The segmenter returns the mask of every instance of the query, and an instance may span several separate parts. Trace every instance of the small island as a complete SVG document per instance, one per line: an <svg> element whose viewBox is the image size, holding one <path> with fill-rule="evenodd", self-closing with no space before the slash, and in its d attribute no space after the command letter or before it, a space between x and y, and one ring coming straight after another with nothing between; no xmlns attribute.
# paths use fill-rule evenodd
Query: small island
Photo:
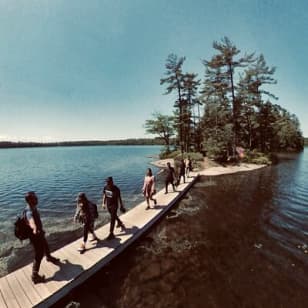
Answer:
<svg viewBox="0 0 308 308"><path fill-rule="evenodd" d="M183 71L183 65L186 58L171 54L167 57L165 77L160 80L161 85L167 86L164 94L172 94L176 98L173 102L174 110L173 115L165 115L158 112L153 113L153 118L145 121L146 132L159 137L164 141L165 147L159 158L174 158L179 159L194 155L196 160L203 161L197 153L207 157L211 160L224 164L237 164L241 162L265 165L271 164L275 159L275 152L301 152L304 147L304 141L298 117L276 103L278 98L266 88L278 82L273 76L277 68L268 66L263 54L247 53L243 54L227 36L220 41L213 41L213 47L216 53L209 59L203 59L204 75L203 80L199 79L197 74Z"/></svg>

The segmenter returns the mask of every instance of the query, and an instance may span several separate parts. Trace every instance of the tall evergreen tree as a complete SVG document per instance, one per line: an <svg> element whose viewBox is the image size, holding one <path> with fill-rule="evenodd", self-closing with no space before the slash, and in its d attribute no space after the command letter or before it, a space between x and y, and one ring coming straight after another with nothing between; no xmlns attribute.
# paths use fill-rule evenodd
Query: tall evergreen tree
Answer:
<svg viewBox="0 0 308 308"><path fill-rule="evenodd" d="M186 103L183 96L183 82L184 82L183 78L182 67L186 57L180 57L180 58L176 55L172 53L167 57L166 66L165 78L161 78L160 85L167 84L166 92L163 94L169 94L176 91L177 99L175 100L174 107L176 108L177 122L176 120L178 130L179 142L181 147L181 151L184 152L184 146L183 142L184 142L183 134L184 130L183 117L183 107Z"/></svg>
<svg viewBox="0 0 308 308"><path fill-rule="evenodd" d="M228 99L231 100L232 108L233 134L233 151L235 154L235 148L237 144L238 140L237 136L239 128L238 129L239 124L237 120L239 111L239 104L235 92L236 88L234 79L235 75L235 69L239 68L243 68L254 61L254 54L246 54L242 57L238 57L240 50L232 43L228 37L224 37L220 42L215 41L213 44L213 48L218 51L218 54L214 55L210 61L204 61L207 67L214 70L221 69L221 74L220 79L226 83L227 87Z"/></svg>
<svg viewBox="0 0 308 308"><path fill-rule="evenodd" d="M198 75L193 73L186 73L183 77L183 88L185 100L186 104L183 104L183 113L184 135L183 133L185 150L187 153L190 149L190 146L193 142L196 148L196 141L194 137L196 132L196 117L194 111L194 106L199 103L197 97L198 91L198 87L200 84L200 79L198 80L196 79Z"/></svg>
<svg viewBox="0 0 308 308"><path fill-rule="evenodd" d="M248 127L249 147L251 148L252 146L259 147L263 150L267 147L264 142L266 142L266 136L262 136L263 133L267 134L266 130L262 130L262 123L256 123L253 121L255 118L255 112L264 112L268 106L262 107L264 95L270 98L277 99L275 95L264 89L263 86L269 84L276 84L277 82L272 76L275 72L275 67L270 68L267 66L263 55L261 54L256 60L244 73L239 82L239 95L241 106L242 120L243 126ZM252 127L260 129L259 133L254 136L252 134ZM259 140L253 140L255 136L259 136Z"/></svg>

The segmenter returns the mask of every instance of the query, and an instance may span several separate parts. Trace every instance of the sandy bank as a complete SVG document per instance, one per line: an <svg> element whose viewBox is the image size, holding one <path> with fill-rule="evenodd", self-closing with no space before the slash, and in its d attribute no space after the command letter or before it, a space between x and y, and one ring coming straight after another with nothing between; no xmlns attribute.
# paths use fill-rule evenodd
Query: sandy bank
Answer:
<svg viewBox="0 0 308 308"><path fill-rule="evenodd" d="M197 169L198 168L194 168L194 172L191 173L193 174L197 174L207 176L214 176L218 175L229 174L246 171L250 171L262 168L266 166L267 165L260 165L245 163L241 163L238 165L231 165L223 166L211 161L207 158L204 158L204 161L201 163L202 167ZM150 164L152 164L160 168L166 168L167 162L170 162L173 167L174 165L174 159L163 159L161 160L155 161Z"/></svg>

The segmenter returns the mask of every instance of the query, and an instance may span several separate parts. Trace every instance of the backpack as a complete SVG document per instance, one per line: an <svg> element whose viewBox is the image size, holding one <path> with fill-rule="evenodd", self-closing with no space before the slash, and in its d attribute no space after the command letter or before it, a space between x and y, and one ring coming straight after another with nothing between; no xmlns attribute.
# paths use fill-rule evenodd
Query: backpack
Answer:
<svg viewBox="0 0 308 308"><path fill-rule="evenodd" d="M32 231L31 227L27 224L26 214L24 210L23 213L19 216L17 218L14 224L14 232L16 237L22 241L23 240L28 239Z"/></svg>

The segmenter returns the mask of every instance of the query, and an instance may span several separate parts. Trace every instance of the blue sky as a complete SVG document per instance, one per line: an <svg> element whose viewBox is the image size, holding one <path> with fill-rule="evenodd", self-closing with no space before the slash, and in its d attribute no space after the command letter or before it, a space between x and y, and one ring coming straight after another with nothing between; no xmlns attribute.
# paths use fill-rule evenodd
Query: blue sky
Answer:
<svg viewBox="0 0 308 308"><path fill-rule="evenodd" d="M61 140L102 140L146 137L143 125L154 111L171 114L174 99L172 95L163 95L165 88L158 83L164 74L166 57L171 53L186 57L184 71L197 73L203 78L204 69L201 60L210 58L215 54L212 43L227 35L243 53L263 53L268 65L276 67L275 77L279 83L265 88L279 97L277 103L298 116L304 136L308 136L308 124L306 120L308 109L307 99L308 95L307 77L308 67L308 1L266 0L199 0L186 1L178 0L51 0L0 0L0 140L56 141Z"/></svg>

